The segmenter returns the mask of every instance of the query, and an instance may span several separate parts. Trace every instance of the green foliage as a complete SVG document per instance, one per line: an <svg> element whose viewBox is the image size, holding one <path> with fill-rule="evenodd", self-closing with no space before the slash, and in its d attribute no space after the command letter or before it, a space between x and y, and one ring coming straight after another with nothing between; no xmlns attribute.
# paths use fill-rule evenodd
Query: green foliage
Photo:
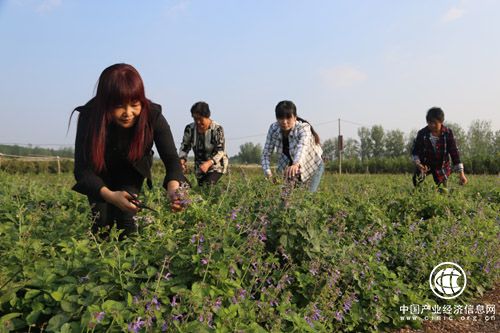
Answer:
<svg viewBox="0 0 500 333"><path fill-rule="evenodd" d="M138 214L139 235L120 242L114 229L109 241L98 240L88 233L90 225L87 199L70 190L73 181L71 175L14 175L0 172L0 304L0 331L92 332L121 331L156 332L163 330L170 332L374 332L410 324L400 319L399 306L415 303L452 304L435 298L428 287L428 276L434 265L444 261L454 261L462 266L471 280L458 302L464 303L479 295L499 279L500 254L498 213L500 198L497 178L487 176L471 176L469 186L459 187L451 183L448 195L439 193L429 181L416 191L406 176L325 175L318 193L311 194L284 184L273 185L242 169L231 172L214 188L193 188L190 193L191 204L187 210L176 214L170 213L164 193L159 185L143 194L159 213L143 212ZM161 182L161 174L156 174L156 184Z"/></svg>

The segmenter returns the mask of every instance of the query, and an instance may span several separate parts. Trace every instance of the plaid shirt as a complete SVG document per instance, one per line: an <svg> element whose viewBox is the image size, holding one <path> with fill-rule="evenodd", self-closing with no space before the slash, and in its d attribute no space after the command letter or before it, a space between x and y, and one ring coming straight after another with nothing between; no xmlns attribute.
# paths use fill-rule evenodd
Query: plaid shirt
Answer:
<svg viewBox="0 0 500 333"><path fill-rule="evenodd" d="M453 163L455 171L463 171L463 165L460 160L459 152L451 129L444 126L442 126L441 133L434 145L431 140L431 132L427 126L419 131L415 140L412 152L413 158L415 162L419 162L429 167L431 172L439 184L442 183L448 178L451 173L450 160L450 156Z"/></svg>
<svg viewBox="0 0 500 333"><path fill-rule="evenodd" d="M289 134L289 149L290 155L293 159L292 164L299 164L301 181L306 182L318 169L322 162L322 147L316 143L311 131L311 127L308 123L297 120L296 124L291 130ZM275 148L280 155L278 162L278 171L281 172L290 164L290 160L283 152L282 132L278 122L274 122L269 128L264 148L262 154L262 167L265 174L270 173L270 157Z"/></svg>

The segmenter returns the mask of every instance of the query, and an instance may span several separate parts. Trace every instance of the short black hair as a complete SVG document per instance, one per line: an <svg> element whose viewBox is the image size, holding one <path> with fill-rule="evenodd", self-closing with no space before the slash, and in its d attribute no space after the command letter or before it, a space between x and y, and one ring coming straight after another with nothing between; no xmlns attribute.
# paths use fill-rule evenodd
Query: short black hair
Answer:
<svg viewBox="0 0 500 333"><path fill-rule="evenodd" d="M275 114L277 119L291 118L292 116L297 117L297 110L296 106L293 102L288 100L285 100L278 103L275 109Z"/></svg>
<svg viewBox="0 0 500 333"><path fill-rule="evenodd" d="M207 118L209 118L211 114L209 106L206 102L201 101L196 103L191 107L191 114L194 115L194 114Z"/></svg>
<svg viewBox="0 0 500 333"><path fill-rule="evenodd" d="M443 123L445 118L444 113L442 109L438 107L433 107L429 109L426 116L426 121L428 122L433 121L437 121Z"/></svg>

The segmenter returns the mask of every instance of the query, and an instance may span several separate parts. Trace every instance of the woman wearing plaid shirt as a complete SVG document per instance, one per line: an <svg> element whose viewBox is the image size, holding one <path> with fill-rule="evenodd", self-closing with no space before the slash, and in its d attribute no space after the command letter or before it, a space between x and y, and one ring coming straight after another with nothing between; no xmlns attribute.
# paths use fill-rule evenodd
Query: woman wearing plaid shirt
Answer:
<svg viewBox="0 0 500 333"><path fill-rule="evenodd" d="M415 186L419 185L424 179L426 175L431 173L436 184L446 186L447 182L452 170L450 164L450 155L454 166L454 170L459 173L460 180L460 184L464 185L468 181L464 173L463 165L460 160L459 152L451 129L444 126L444 113L441 108L433 107L427 113L426 118L428 126L419 131L415 140L412 152L414 162L416 166L416 170L413 178L413 182Z"/></svg>
<svg viewBox="0 0 500 333"><path fill-rule="evenodd" d="M275 148L279 154L278 167L278 172L283 172L286 179L297 177L301 182L306 184L311 192L315 192L319 185L324 169L324 164L322 158L322 151L318 134L314 130L308 122L297 116L297 112L295 104L290 101L280 101L276 107L275 111L277 122L273 123L269 128L265 144L262 155L262 167L267 178L272 177L270 165L270 157Z"/></svg>

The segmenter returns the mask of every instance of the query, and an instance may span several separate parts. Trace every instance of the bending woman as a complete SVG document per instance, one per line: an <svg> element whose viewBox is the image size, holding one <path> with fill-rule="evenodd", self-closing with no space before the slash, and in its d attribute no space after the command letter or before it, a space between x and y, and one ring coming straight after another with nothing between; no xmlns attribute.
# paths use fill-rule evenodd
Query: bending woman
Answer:
<svg viewBox="0 0 500 333"><path fill-rule="evenodd" d="M181 210L180 202L176 196L176 191L184 178L169 125L161 113L161 106L152 102L146 98L142 79L135 68L126 64L116 64L104 69L99 78L96 96L83 106L78 107L73 111L79 111L78 123L75 144L75 158L74 175L77 182L72 189L87 196L91 206L94 223L91 230L95 233L104 227L110 227L116 222L117 228L123 230L121 237L137 231L137 227L133 218L139 209L133 202L145 179L151 184L151 170L153 162L153 154L152 147L154 142L167 171L162 185L167 191L172 210Z"/></svg>
<svg viewBox="0 0 500 333"><path fill-rule="evenodd" d="M270 126L262 154L262 167L267 177L272 177L270 162L270 157L275 148L279 154L278 165L278 172L284 172L284 177L289 178L298 177L299 181L305 184L311 192L315 192L319 185L324 169L324 164L322 158L322 149L320 145L320 140L318 135L307 121L297 116L297 112L295 104L290 101L280 101L275 109L275 113L277 121Z"/></svg>
<svg viewBox="0 0 500 333"><path fill-rule="evenodd" d="M195 173L199 186L216 184L223 174L226 173L228 165L228 158L225 149L225 141L223 127L210 118L211 113L208 104L204 102L196 102L191 109L191 114L194 122L189 124L185 127L184 134L179 153L179 155L183 170L186 170L186 162L189 151L193 149L195 160Z"/></svg>

